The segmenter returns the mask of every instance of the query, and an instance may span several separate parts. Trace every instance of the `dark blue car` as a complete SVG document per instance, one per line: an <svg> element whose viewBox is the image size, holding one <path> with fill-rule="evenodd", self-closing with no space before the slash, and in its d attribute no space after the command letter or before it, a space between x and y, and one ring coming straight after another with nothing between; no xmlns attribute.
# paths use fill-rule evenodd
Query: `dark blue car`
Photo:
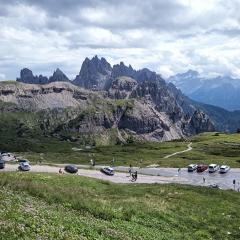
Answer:
<svg viewBox="0 0 240 240"><path fill-rule="evenodd" d="M74 165L68 165L66 166L65 166L64 170L69 173L72 173L73 174L78 172L78 168Z"/></svg>

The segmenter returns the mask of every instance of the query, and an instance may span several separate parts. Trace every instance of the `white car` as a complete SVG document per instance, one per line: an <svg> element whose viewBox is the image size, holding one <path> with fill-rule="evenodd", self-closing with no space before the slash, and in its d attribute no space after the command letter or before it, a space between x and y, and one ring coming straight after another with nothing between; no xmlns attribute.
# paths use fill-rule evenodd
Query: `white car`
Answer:
<svg viewBox="0 0 240 240"><path fill-rule="evenodd" d="M226 165L222 165L220 168L219 173L226 173L230 170L230 166Z"/></svg>
<svg viewBox="0 0 240 240"><path fill-rule="evenodd" d="M190 164L188 167L188 172L192 172L196 170L198 165L196 164Z"/></svg>
<svg viewBox="0 0 240 240"><path fill-rule="evenodd" d="M101 172L105 173L104 174L113 176L115 173L114 169L110 167L103 167L101 170Z"/></svg>
<svg viewBox="0 0 240 240"><path fill-rule="evenodd" d="M209 173L213 173L219 170L219 165L215 164L210 164L208 168L209 169Z"/></svg>

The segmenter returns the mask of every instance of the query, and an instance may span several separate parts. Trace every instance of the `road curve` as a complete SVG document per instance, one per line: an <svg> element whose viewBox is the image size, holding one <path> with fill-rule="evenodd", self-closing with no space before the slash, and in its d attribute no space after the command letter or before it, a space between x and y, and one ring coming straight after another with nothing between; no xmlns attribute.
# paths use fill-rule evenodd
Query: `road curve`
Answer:
<svg viewBox="0 0 240 240"><path fill-rule="evenodd" d="M192 149L192 142L187 145L188 148L187 149L182 151L176 152L172 154L165 156L164 159L169 158L176 155L186 152L193 150Z"/></svg>

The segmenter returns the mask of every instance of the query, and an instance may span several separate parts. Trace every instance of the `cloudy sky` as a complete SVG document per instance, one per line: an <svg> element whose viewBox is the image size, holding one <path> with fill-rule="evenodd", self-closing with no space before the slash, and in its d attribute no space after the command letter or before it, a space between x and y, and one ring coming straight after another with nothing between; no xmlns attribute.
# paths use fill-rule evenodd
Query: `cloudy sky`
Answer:
<svg viewBox="0 0 240 240"><path fill-rule="evenodd" d="M27 67L33 70L34 74L42 73L48 76L59 66L71 79L77 74L85 57L90 57L94 55L103 56L112 64L122 61L136 68L147 67L158 72L165 77L191 69L197 70L204 76L219 75L229 75L240 78L240 0L122 0L17 0L0 0L0 79L15 79L19 74L20 68Z"/></svg>

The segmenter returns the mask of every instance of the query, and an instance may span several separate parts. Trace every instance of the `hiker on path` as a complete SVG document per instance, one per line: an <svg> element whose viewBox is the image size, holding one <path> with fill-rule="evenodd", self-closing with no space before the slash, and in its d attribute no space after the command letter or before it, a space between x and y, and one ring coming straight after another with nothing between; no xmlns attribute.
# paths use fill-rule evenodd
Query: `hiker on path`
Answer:
<svg viewBox="0 0 240 240"><path fill-rule="evenodd" d="M130 164L128 172L129 172L130 178L132 174L132 165Z"/></svg>
<svg viewBox="0 0 240 240"><path fill-rule="evenodd" d="M135 175L135 182L137 180L138 174L136 170Z"/></svg>
<svg viewBox="0 0 240 240"><path fill-rule="evenodd" d="M205 177L203 177L203 183L207 182L206 181Z"/></svg>
<svg viewBox="0 0 240 240"><path fill-rule="evenodd" d="M132 181L136 181L137 179L137 170L136 172L132 174Z"/></svg>
<svg viewBox="0 0 240 240"><path fill-rule="evenodd" d="M93 159L90 160L91 166L95 166L95 160Z"/></svg>

